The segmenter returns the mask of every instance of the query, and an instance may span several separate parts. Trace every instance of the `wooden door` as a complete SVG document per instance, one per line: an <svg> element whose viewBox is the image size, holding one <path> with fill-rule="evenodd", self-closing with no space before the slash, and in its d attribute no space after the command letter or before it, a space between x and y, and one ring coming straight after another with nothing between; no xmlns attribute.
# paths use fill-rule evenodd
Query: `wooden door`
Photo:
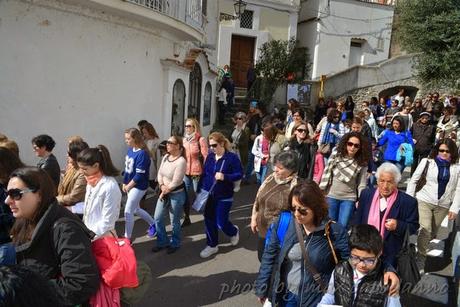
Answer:
<svg viewBox="0 0 460 307"><path fill-rule="evenodd" d="M253 62L254 58L255 38L242 36L232 35L231 52L231 56L230 67L234 82L236 87L247 87L247 81L246 76L248 69Z"/></svg>

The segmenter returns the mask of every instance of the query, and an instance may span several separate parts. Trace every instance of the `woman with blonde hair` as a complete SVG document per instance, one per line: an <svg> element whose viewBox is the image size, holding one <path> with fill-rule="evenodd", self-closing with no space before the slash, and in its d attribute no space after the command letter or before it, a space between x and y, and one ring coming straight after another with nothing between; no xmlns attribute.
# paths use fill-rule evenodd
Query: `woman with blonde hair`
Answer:
<svg viewBox="0 0 460 307"><path fill-rule="evenodd" d="M210 152L205 162L203 175L200 182L200 188L210 192L210 198L206 206L204 214L206 230L207 244L206 248L201 251L200 257L206 258L218 252L218 230L221 229L226 235L230 237L230 241L233 246L237 245L239 240L239 229L229 221L229 215L233 200L233 194L234 182L240 180L243 175L241 163L237 155L231 151L231 145L228 139L220 132L213 132L208 136ZM212 185L214 187L211 191Z"/></svg>
<svg viewBox="0 0 460 307"><path fill-rule="evenodd" d="M184 206L184 221L182 225L183 227L191 224L190 217L190 210L191 206L190 204L193 200L190 196L192 188L195 193L196 193L199 181L203 171L203 165L208 153L208 146L205 138L201 136L200 126L197 120L193 118L188 118L185 122L185 132L183 140L183 145L185 157L187 162L184 180L187 195L187 199Z"/></svg>
<svg viewBox="0 0 460 307"><path fill-rule="evenodd" d="M125 141L128 146L128 151L125 160L125 167L123 175L123 184L122 189L128 196L125 207L125 237L131 239L132 232L134 224L134 219L133 215L136 214L149 224L148 235L153 238L155 231L154 220L146 211L140 208L139 204L142 198L145 194L149 184L149 179L150 157L143 139L141 132L135 128L130 128L125 131Z"/></svg>

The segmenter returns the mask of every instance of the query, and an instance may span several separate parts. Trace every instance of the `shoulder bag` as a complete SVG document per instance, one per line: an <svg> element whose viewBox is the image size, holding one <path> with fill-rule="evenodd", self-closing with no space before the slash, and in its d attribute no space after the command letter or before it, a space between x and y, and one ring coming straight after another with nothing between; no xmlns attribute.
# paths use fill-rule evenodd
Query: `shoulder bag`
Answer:
<svg viewBox="0 0 460 307"><path fill-rule="evenodd" d="M414 244L410 243L409 236L409 229L407 228L405 232L404 239L402 246L396 258L397 260L397 268L398 274L401 279L401 289L408 290L410 291L418 282L421 278L420 276L419 269L416 262L416 253Z"/></svg>
<svg viewBox="0 0 460 307"><path fill-rule="evenodd" d="M426 179L428 168L430 163L428 159L427 158L425 166L419 179L417 180L415 190L416 193L420 191L424 186L425 185L427 180Z"/></svg>
<svg viewBox="0 0 460 307"><path fill-rule="evenodd" d="M210 195L212 192L217 182L215 179L214 182L210 188L208 192L202 188L197 194L195 200L192 205L193 209L199 213L203 213L204 211ZM223 160L220 168L219 172L222 172L224 164L225 164L225 160Z"/></svg>
<svg viewBox="0 0 460 307"><path fill-rule="evenodd" d="M321 292L326 293L327 289L326 285L322 279L320 274L316 269L311 263L309 259L308 255L306 251L304 240L299 224L295 221L295 227L297 236L301 250L304 260L304 264L305 266L312 276L315 282L319 285Z"/></svg>

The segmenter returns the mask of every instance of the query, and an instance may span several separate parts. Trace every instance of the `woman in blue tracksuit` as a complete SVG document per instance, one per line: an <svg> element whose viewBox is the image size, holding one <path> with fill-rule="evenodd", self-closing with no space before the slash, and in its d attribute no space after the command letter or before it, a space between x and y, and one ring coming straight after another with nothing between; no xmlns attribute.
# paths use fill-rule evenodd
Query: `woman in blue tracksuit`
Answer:
<svg viewBox="0 0 460 307"><path fill-rule="evenodd" d="M411 132L405 129L404 121L399 117L395 117L391 122L391 126L383 132L383 136L379 140L377 146L382 146L388 144L384 152L384 160L392 163L396 165L402 173L405 167L405 163L404 158L398 161L397 157L398 151L403 143L407 143L414 146Z"/></svg>
<svg viewBox="0 0 460 307"><path fill-rule="evenodd" d="M293 211L281 243L278 237L279 220L275 223L263 255L258 277L255 283L255 293L262 303L268 298L274 306L317 306L323 294L318 283L313 278L313 274L304 265L303 257L296 232L296 222L300 226L308 256L309 262L321 276L322 283L326 286L336 263L326 235L326 225L330 226L329 233L338 261L349 259L348 236L345 229L338 223L328 223L328 206L323 193L315 182L309 181L298 184L291 192L289 198L289 207ZM272 287L269 286L273 271L274 277Z"/></svg>
<svg viewBox="0 0 460 307"><path fill-rule="evenodd" d="M239 229L229 221L229 214L233 201L233 196L234 182L240 180L243 174L241 163L237 155L230 151L231 145L224 135L218 132L214 132L209 135L209 147L210 151L205 161L203 173L200 183L200 187L209 192L214 183L216 183L210 194L211 199L207 203L204 214L206 230L207 244L206 248L201 251L200 257L206 258L218 252L218 229L222 230L226 235L230 237L230 241L233 246L237 245L239 240Z"/></svg>
<svg viewBox="0 0 460 307"><path fill-rule="evenodd" d="M125 131L125 141L129 148L125 160L125 168L123 174L123 183L122 190L127 193L127 199L124 213L125 215L125 237L131 239L132 232L134 224L134 214L138 215L149 224L148 235L152 237L155 233L154 219L146 211L140 208L139 204L149 185L149 171L151 160L141 133L137 128L130 128Z"/></svg>

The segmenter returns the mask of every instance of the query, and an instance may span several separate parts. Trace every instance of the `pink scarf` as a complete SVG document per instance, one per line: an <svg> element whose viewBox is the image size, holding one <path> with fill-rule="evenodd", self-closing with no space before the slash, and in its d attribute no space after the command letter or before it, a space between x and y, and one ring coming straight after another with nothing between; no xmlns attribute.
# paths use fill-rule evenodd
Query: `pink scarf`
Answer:
<svg viewBox="0 0 460 307"><path fill-rule="evenodd" d="M384 233L386 229L384 225L388 215L397 197L398 193L397 188L387 199L387 207L382 220L380 222L380 194L377 188L374 194L369 212L368 219L368 224L373 226L380 230L380 235L384 238Z"/></svg>
<svg viewBox="0 0 460 307"><path fill-rule="evenodd" d="M86 180L88 185L92 186L90 187L95 187L100 180L102 179L103 175L101 171L96 172L98 173L92 175L86 176L85 177Z"/></svg>

